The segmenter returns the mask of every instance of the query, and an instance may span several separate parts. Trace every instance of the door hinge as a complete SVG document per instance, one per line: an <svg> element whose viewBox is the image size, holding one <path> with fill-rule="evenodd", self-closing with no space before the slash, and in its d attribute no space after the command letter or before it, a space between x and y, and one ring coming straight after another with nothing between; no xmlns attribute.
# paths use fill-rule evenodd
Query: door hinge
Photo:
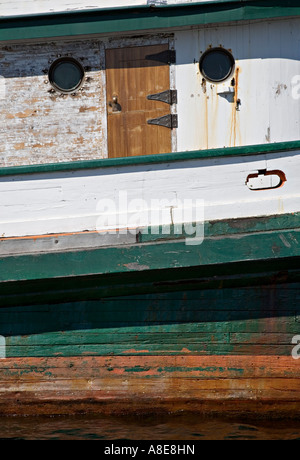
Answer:
<svg viewBox="0 0 300 460"><path fill-rule="evenodd" d="M159 101L166 103L170 105L177 104L177 90L168 90L160 93L149 95L147 97L148 100Z"/></svg>
<svg viewBox="0 0 300 460"><path fill-rule="evenodd" d="M167 64L175 64L176 62L176 51L174 50L166 50L156 54L148 55L144 58L147 60L156 61Z"/></svg>
<svg viewBox="0 0 300 460"><path fill-rule="evenodd" d="M178 128L178 115L170 114L165 116L154 119L151 119L146 122L150 125L155 125L165 127L170 129L177 128Z"/></svg>

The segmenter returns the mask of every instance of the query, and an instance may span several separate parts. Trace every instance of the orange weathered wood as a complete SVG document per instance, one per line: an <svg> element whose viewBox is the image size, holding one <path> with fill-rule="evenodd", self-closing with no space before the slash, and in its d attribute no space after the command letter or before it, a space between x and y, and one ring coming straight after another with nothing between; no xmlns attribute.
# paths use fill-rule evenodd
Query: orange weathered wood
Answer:
<svg viewBox="0 0 300 460"><path fill-rule="evenodd" d="M168 399L195 398L200 400L229 398L234 399L269 399L300 400L300 379L285 378L243 379L209 379L166 377L153 377L149 379L136 376L123 377L117 378L112 377L94 378L58 379L54 380L48 379L27 379L1 383L1 393L10 392L41 392L45 394L49 391L65 391L76 392L79 398L85 395L90 390L97 399L100 395L109 396L114 400L119 398L136 397L156 400L161 398Z"/></svg>
<svg viewBox="0 0 300 460"><path fill-rule="evenodd" d="M300 363L291 357L271 356L205 356L183 355L181 356L137 356L53 358L21 358L0 360L0 414L32 414L33 406L38 414L93 412L148 411L152 409L161 410L181 410L213 412L218 410L217 402L222 413L227 405L229 411L256 411L265 404L273 404L264 409L264 413L284 413L295 416L300 413ZM195 405L190 405L193 400Z"/></svg>
<svg viewBox="0 0 300 460"><path fill-rule="evenodd" d="M108 154L110 158L156 154L171 152L171 130L158 126L148 125L146 121L170 114L170 106L162 102L148 100L147 95L156 94L170 89L170 82L169 65L147 59L147 55L154 55L168 50L168 45L154 45L113 49L106 50L106 74L107 88L108 114ZM117 98L116 110L112 107L114 98Z"/></svg>
<svg viewBox="0 0 300 460"><path fill-rule="evenodd" d="M0 379L23 378L32 374L41 377L42 373L47 374L49 378L64 378L68 376L77 377L114 375L118 376L124 374L129 376L131 374L160 376L167 374L184 377L223 378L265 378L300 377L300 364L290 356L197 356L188 354L179 356L104 356L74 357L70 358L62 357L40 358L8 358L0 361Z"/></svg>

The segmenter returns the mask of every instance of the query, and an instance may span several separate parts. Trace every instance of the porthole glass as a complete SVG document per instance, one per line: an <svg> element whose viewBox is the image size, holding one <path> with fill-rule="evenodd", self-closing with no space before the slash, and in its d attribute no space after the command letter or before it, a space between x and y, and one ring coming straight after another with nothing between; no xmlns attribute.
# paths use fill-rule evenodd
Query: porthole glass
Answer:
<svg viewBox="0 0 300 460"><path fill-rule="evenodd" d="M53 87L58 90L64 93L74 92L80 87L84 78L84 70L79 62L72 58L61 58L53 63L50 69L49 74L49 80Z"/></svg>
<svg viewBox="0 0 300 460"><path fill-rule="evenodd" d="M208 51L204 53L200 61L200 70L203 76L208 80L216 83L221 82L225 80L230 77L234 69L235 62L233 56L227 51L221 48L216 48Z"/></svg>

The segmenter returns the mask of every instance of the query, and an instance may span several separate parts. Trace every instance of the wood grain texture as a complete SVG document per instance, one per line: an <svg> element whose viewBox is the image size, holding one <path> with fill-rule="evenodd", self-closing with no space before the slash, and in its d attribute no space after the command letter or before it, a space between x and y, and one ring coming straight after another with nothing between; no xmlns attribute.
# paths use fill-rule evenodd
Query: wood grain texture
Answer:
<svg viewBox="0 0 300 460"><path fill-rule="evenodd" d="M108 105L108 154L109 158L157 154L171 152L171 130L163 127L147 125L147 120L156 118L170 114L170 108L166 103L146 100L148 95L156 94L170 89L169 65L146 59L147 55L154 55L168 50L168 45L151 45L153 46L135 47L106 50L106 64L107 102L112 101L116 95L120 107L119 112L115 112Z"/></svg>
<svg viewBox="0 0 300 460"><path fill-rule="evenodd" d="M188 151L260 144L271 145L275 142L299 140L298 105L298 88L295 76L299 75L299 65L297 51L293 44L299 41L299 18L261 23L213 28L200 28L195 31L175 31L174 40L176 44L177 62L174 71L178 96L178 113L179 121L177 145L179 151ZM0 158L4 166L70 161L105 157L107 152L106 139L106 115L105 92L103 87L104 59L92 53L105 44L105 40L77 40L73 42L54 42L43 44L1 46L1 78L6 84L6 91L4 112L1 138L5 139L8 132L8 142L0 147ZM78 98L52 101L47 93L43 71L48 67L52 57L69 53L75 57L82 58L85 66L90 67L88 90ZM221 46L232 51L236 62L235 83L235 95L232 101L218 93L232 84L232 78L222 85L203 84L203 77L199 71L199 57L211 46ZM141 112L135 112L132 121L135 126L131 138L133 151L140 148L144 151L147 145L140 145L146 142L161 142L157 137L158 128L151 126L150 136L140 142L136 136L140 126L145 123ZM124 145L125 122L113 138L113 142ZM127 78L133 69L128 69L121 83L121 90L125 81L131 82L134 87L139 88L139 78ZM114 114L110 121L116 124L121 115ZM236 112L236 101L241 100L240 110ZM76 130L71 130L76 118ZM160 85L160 80L150 77ZM149 80L149 76L143 77L143 81ZM35 55L34 65L30 58ZM277 51L273 60L273 49ZM171 152L170 148L162 150Z"/></svg>
<svg viewBox="0 0 300 460"><path fill-rule="evenodd" d="M71 279L77 277L107 275L136 274L141 272L150 273L156 270L156 274L171 269L176 270L194 268L203 268L212 265L216 270L221 266L225 267L231 264L247 262L255 265L269 260L275 263L290 259L292 263L299 264L299 246L300 230L298 228L291 230L249 233L219 238L206 238L201 245L187 245L184 239L164 241L158 244L154 242L150 244L146 243L142 244L138 242L134 245L111 247L33 254L10 255L0 259L0 282L6 282L47 280L61 278Z"/></svg>
<svg viewBox="0 0 300 460"><path fill-rule="evenodd" d="M254 283L246 287L189 290L86 301L58 302L0 308L1 354L6 356L0 360L0 414L48 414L101 413L179 411L189 411L205 413L248 414L270 416L299 416L300 404L300 363L292 357L293 337L299 334L299 282L280 283L273 278L273 283L261 286Z"/></svg>
<svg viewBox="0 0 300 460"><path fill-rule="evenodd" d="M231 415L274 416L298 416L300 407L299 392L299 365L289 358L258 356L254 358L237 356L225 357L169 357L159 358L150 356L146 358L142 357L103 357L32 359L0 360L0 415L33 414L120 413L126 411L126 413L159 413L160 411L214 413Z"/></svg>
<svg viewBox="0 0 300 460"><path fill-rule="evenodd" d="M103 86L102 69L104 64L101 60L100 44L96 41L84 40L72 42L55 42L43 44L20 45L0 46L0 58L1 76L5 84L5 97L1 98L0 129L0 160L2 165L11 166L62 162L104 158L106 150L105 95ZM64 95L54 91L48 80L48 73L51 63L62 56L71 56L79 61L85 69L84 83L81 89L74 94Z"/></svg>
<svg viewBox="0 0 300 460"><path fill-rule="evenodd" d="M291 356L293 347L292 340L299 332L299 283L289 283L270 286L252 286L245 288L212 289L131 296L105 300L62 302L58 303L9 307L2 307L0 311L0 335L5 337L6 358L98 356L142 356L146 357L151 356L254 356Z"/></svg>

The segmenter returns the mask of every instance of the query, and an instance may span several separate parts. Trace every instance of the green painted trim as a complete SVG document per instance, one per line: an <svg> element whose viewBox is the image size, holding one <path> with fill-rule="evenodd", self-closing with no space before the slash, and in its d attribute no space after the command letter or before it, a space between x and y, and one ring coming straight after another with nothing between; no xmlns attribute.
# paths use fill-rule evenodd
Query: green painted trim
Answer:
<svg viewBox="0 0 300 460"><path fill-rule="evenodd" d="M166 30L176 27L187 27L206 24L248 20L265 19L280 17L296 16L300 15L300 0L261 0L241 1L217 2L210 2L181 5L166 5L162 7L135 7L69 12L44 14L28 16L0 18L0 41L39 39L58 37L73 37L83 35L106 34L158 29Z"/></svg>
<svg viewBox="0 0 300 460"><path fill-rule="evenodd" d="M277 285L281 283L300 283L300 257L284 259L278 259L274 265L274 260L255 262L234 263L225 265L194 267L189 267L182 269L173 269L128 273L124 273L117 275L107 275L66 278L57 278L41 280L0 283L0 302L1 308L6 307L30 305L66 303L67 302L95 300L128 296L137 296L149 294L157 294L169 292L175 293L184 290L192 291L217 289L238 288L244 287Z"/></svg>
<svg viewBox="0 0 300 460"><path fill-rule="evenodd" d="M298 225L296 229L228 235L221 237L206 237L201 245L191 246L186 245L185 241L173 241L150 244L150 243L139 244L129 247L112 247L90 250L86 250L3 257L0 261L0 282L74 277L79 276L145 272L153 270L173 269L212 265L229 264L239 262L263 261L270 260L278 261L279 259L296 257L300 257L300 229L298 218Z"/></svg>
<svg viewBox="0 0 300 460"><path fill-rule="evenodd" d="M239 147L206 150L200 151L185 152L156 155L150 155L112 159L89 160L64 163L45 164L11 167L0 168L0 177L6 176L30 174L83 170L112 167L118 167L153 164L169 163L192 160L198 160L210 158L216 158L240 156L248 156L264 154L269 154L279 152L290 152L300 150L300 141L295 141L291 142L286 142L270 144L255 145Z"/></svg>
<svg viewBox="0 0 300 460"><path fill-rule="evenodd" d="M0 283L0 306L29 305L61 301L90 300L128 295L134 295L158 292L173 292L184 289L192 290L197 289L216 289L234 287L273 284L279 282L300 282L300 257L292 257L287 259L277 259L274 266L274 258L264 261L240 262L227 264L209 265L172 269L139 271L116 274L106 274L90 276L21 281ZM287 215L209 222L205 222L205 235L210 238L233 234L237 235L255 232L271 232L275 230L287 230L299 227L300 213ZM152 242L163 237L154 235L139 235L139 243ZM165 240L169 237L164 235Z"/></svg>
<svg viewBox="0 0 300 460"><path fill-rule="evenodd" d="M206 237L218 237L228 235L236 235L246 233L266 232L270 231L294 229L300 226L300 213L295 213L293 214L289 214L261 217L245 218L233 219L221 221L208 221L204 223L204 233ZM143 228L137 235L137 243L147 243L165 240L178 240L189 237L185 231L185 227L182 228L182 234L176 234L174 225L166 227L160 226L155 228L155 235L150 227ZM196 223L191 224L195 227Z"/></svg>
<svg viewBox="0 0 300 460"><path fill-rule="evenodd" d="M286 279L276 283L270 278L268 285L225 289L221 288L203 290L199 282L196 290L182 290L175 292L150 293L146 295L139 295L135 293L128 297L92 300L85 298L78 301L61 299L52 305L47 298L43 303L25 308L18 304L14 308L4 307L1 303L0 316L0 334L5 337L6 357L37 356L69 356L106 355L119 354L123 356L147 354L182 354L188 352L211 354L276 354L291 355L291 338L299 332L299 301L300 283L287 283ZM7 368L11 376L17 377L18 370L16 366L8 364ZM134 372L133 363L128 363L127 372ZM23 366L21 373L27 373ZM44 366L38 372L45 371ZM139 366L136 371L142 371Z"/></svg>

